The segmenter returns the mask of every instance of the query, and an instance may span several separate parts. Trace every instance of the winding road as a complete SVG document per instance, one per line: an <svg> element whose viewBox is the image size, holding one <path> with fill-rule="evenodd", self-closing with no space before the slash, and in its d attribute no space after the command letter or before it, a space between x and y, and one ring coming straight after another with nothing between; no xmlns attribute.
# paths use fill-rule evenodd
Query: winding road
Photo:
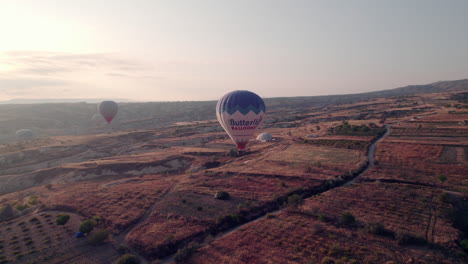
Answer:
<svg viewBox="0 0 468 264"><path fill-rule="evenodd" d="M386 132L378 138L375 142L371 144L369 148L367 158L368 156L368 164L366 168L360 173L355 177L349 181L343 184L342 186L348 186L355 183L357 179L374 166L375 158L376 147L378 143L384 139L390 134L391 130L391 125L386 125L385 128L386 128Z"/></svg>

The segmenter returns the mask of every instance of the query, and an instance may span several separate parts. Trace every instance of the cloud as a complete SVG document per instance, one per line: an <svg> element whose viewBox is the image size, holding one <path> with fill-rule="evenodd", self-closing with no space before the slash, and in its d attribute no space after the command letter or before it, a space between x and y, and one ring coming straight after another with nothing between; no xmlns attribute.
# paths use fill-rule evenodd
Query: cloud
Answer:
<svg viewBox="0 0 468 264"><path fill-rule="evenodd" d="M139 61L122 57L116 54L108 53L101 53L81 54L57 52L29 51L11 51L3 53L6 55L6 62L29 72L46 72L73 71L87 69L94 69L98 68L115 70L127 72L142 71L152 70L152 66Z"/></svg>
<svg viewBox="0 0 468 264"><path fill-rule="evenodd" d="M43 96L45 91L52 94L57 95L65 93L70 94L81 94L86 88L88 93L94 88L95 92L104 93L109 92L113 89L141 81L147 80L148 76L152 76L156 81L157 77L151 64L142 61L121 56L117 54L109 53L93 53L87 54L56 52L32 51L9 51L0 54L0 93L11 96L24 95L36 97Z"/></svg>
<svg viewBox="0 0 468 264"><path fill-rule="evenodd" d="M130 76L120 73L115 73L111 72L113 73L107 73L108 76L115 77L128 77Z"/></svg>
<svg viewBox="0 0 468 264"><path fill-rule="evenodd" d="M16 74L35 75L50 75L54 74L61 73L73 72L73 70L69 68L65 67L55 66L36 66L38 67L24 68L16 71Z"/></svg>
<svg viewBox="0 0 468 264"><path fill-rule="evenodd" d="M15 69L9 72L10 74L25 75L35 75L39 76L43 75L60 74L64 74L76 72L91 71L95 72L104 71L111 72L118 75L119 77L124 76L131 78L136 77L144 73L151 72L154 70L152 66L137 60L125 58L116 54L108 53L97 53L83 54L56 52L32 51L9 51L3 53L2 62L8 64Z"/></svg>
<svg viewBox="0 0 468 264"><path fill-rule="evenodd" d="M26 89L40 87L44 87L57 86L69 84L67 82L62 80L44 79L36 79L32 78L24 79L1 79L0 77L0 91L4 91L7 89Z"/></svg>
<svg viewBox="0 0 468 264"><path fill-rule="evenodd" d="M26 78L16 79L0 78L0 93L10 96L22 95L35 94L40 94L46 88L58 88L66 86L70 84L69 82L63 80L55 79Z"/></svg>

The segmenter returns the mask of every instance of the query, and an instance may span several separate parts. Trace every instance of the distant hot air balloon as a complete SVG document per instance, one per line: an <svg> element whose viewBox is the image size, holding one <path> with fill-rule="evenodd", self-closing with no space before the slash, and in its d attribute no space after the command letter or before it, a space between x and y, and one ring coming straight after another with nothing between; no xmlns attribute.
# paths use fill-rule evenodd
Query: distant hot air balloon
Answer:
<svg viewBox="0 0 468 264"><path fill-rule="evenodd" d="M92 123L97 125L104 122L104 118L99 114L94 114L91 119L91 121Z"/></svg>
<svg viewBox="0 0 468 264"><path fill-rule="evenodd" d="M265 114L265 105L263 100L256 94L252 92L243 90L237 90L229 93L220 98L217 104L216 109L217 118L221 125L229 136L236 144L238 149L240 150L244 149L250 139L251 139L262 122Z"/></svg>
<svg viewBox="0 0 468 264"><path fill-rule="evenodd" d="M16 135L18 139L25 140L33 139L34 135L32 131L33 130L28 129L21 129L17 131L16 130Z"/></svg>
<svg viewBox="0 0 468 264"><path fill-rule="evenodd" d="M259 141L264 142L272 140L272 135L269 133L262 133L260 134L255 138Z"/></svg>
<svg viewBox="0 0 468 264"><path fill-rule="evenodd" d="M118 105L116 102L112 101L102 101L98 106L98 110L99 112L109 124L110 124L113 118L114 118L118 111Z"/></svg>

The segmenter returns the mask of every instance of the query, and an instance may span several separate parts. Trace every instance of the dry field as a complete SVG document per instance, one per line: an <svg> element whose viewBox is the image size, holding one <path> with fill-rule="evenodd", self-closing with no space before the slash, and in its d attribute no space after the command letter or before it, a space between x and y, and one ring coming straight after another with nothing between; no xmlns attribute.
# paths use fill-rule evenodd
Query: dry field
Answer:
<svg viewBox="0 0 468 264"><path fill-rule="evenodd" d="M396 128L392 128L391 135L379 145L376 156L378 163L365 177L371 179L391 179L418 182L428 184L436 185L442 188L453 191L468 192L468 177L467 179L468 165L467 153L468 147L468 126L459 124L461 121L468 119L468 114L450 115L441 114L437 115L426 116L418 120L424 123L421 128L414 128L412 123L400 123ZM451 127L446 127L446 122L451 118L450 122L456 123L458 125ZM426 122L431 122L431 128L426 128ZM446 177L445 181L442 177Z"/></svg>
<svg viewBox="0 0 468 264"><path fill-rule="evenodd" d="M280 212L280 214L276 214L247 225L238 230L219 239L198 250L186 263L230 263L234 264L243 263L382 263L460 263L447 258L440 252L419 248L406 248L399 246L397 242L388 238L365 233L355 228L344 228L319 221L316 217L301 213Z"/></svg>
<svg viewBox="0 0 468 264"><path fill-rule="evenodd" d="M274 140L267 142L252 141L244 155L234 155L232 142L211 118L205 122L186 120L154 130L112 131L110 127L106 134L52 137L0 146L0 182L0 208L13 205L15 215L0 223L0 263L114 263L121 253L129 252L136 255L145 263L168 257L163 263L170 263L174 258L183 263L461 263L467 258L460 248L460 241L467 236L451 217L468 193L468 130L465 121L468 115L448 93L373 99L352 103L289 109L274 108L260 131L272 133ZM86 239L75 239L74 235L81 221L100 216L99 227L111 230L111 237L98 246L90 246ZM377 144L374 164L361 175L368 161L368 148L378 136L382 136L385 124L391 126L390 134ZM65 227L55 225L56 214L64 212L73 216ZM358 174L358 182L344 187L339 186ZM190 242L202 243L198 250L188 250ZM215 195L220 192L228 193L229 198L216 200ZM297 197L304 197L304 205L291 205ZM343 220L344 212L353 217L352 223Z"/></svg>

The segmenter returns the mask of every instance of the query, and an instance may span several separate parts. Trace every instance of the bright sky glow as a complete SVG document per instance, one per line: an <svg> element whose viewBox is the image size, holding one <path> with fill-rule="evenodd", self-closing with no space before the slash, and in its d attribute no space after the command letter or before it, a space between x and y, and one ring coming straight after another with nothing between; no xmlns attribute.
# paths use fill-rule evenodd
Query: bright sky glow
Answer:
<svg viewBox="0 0 468 264"><path fill-rule="evenodd" d="M356 93L394 88L410 84L423 84L437 81L468 78L468 1L462 0L335 1L289 0L165 0L110 1L41 0L0 0L0 100L19 98L117 98L146 101L189 100L215 100L231 90L240 89L252 90L263 97L298 96Z"/></svg>

